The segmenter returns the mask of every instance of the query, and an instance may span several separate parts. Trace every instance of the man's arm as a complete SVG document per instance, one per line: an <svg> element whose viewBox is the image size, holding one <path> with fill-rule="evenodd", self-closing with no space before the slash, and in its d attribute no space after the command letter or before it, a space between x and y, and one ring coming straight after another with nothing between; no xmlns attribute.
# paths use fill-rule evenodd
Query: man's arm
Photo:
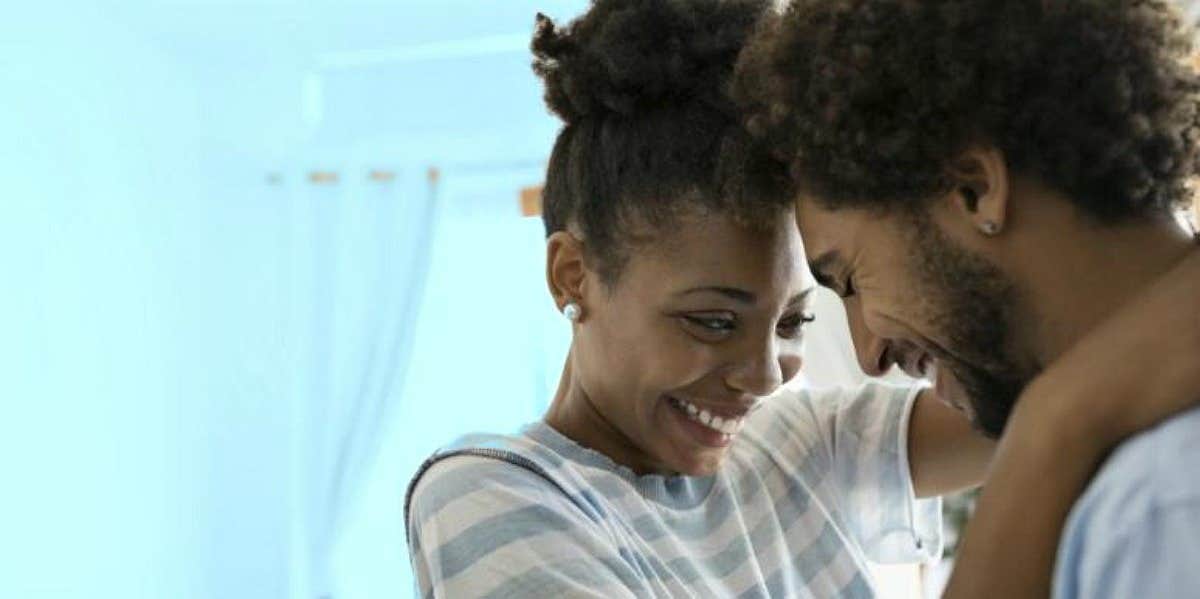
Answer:
<svg viewBox="0 0 1200 599"><path fill-rule="evenodd" d="M945 595L952 598L1005 597L1049 597L1056 551L1068 512L1109 450L1130 436L1200 402L1200 253L1194 253L1154 286L1089 335L1043 373L1022 395L997 450L977 510L968 526L957 563Z"/></svg>

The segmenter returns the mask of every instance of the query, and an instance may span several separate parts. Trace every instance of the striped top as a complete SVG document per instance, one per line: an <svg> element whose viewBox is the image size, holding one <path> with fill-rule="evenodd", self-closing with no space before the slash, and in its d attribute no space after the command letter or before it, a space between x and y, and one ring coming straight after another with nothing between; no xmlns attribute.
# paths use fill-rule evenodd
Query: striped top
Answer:
<svg viewBox="0 0 1200 599"><path fill-rule="evenodd" d="M472 435L431 457L412 480L406 502L410 555L421 597L874 597L867 559L883 563L926 561L941 555L940 500L915 500L907 457L908 418L919 388L899 388L871 383L856 389L787 390L750 415L715 475L707 477L637 475L600 454L581 447L543 423L532 424L515 436Z"/></svg>

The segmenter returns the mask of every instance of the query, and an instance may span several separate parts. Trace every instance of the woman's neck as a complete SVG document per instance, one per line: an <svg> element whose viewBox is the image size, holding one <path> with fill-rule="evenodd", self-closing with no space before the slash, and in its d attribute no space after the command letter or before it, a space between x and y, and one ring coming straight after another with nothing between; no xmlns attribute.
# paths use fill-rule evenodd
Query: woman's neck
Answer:
<svg viewBox="0 0 1200 599"><path fill-rule="evenodd" d="M547 425L583 447L601 453L619 465L629 468L638 475L661 473L661 469L653 466L638 446L604 415L580 384L572 368L573 354L568 354L555 396L543 419Z"/></svg>

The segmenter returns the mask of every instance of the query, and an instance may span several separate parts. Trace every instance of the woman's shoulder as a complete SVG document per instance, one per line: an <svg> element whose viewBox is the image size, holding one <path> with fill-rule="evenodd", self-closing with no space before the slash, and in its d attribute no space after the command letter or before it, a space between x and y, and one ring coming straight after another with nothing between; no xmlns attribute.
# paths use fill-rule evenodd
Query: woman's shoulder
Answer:
<svg viewBox="0 0 1200 599"><path fill-rule="evenodd" d="M540 487L549 483L546 470L551 466L540 459L531 440L521 435L506 435L483 433L476 433L463 436L451 443L436 450L423 462L409 482L406 505L418 500L422 503L443 504L454 498L468 495L474 492L494 492L501 489L520 490Z"/></svg>
<svg viewBox="0 0 1200 599"><path fill-rule="evenodd" d="M420 467L410 483L405 501L406 521L417 522L433 517L458 518L465 511L477 517L479 510L501 515L532 506L538 509L554 509L588 517L589 503L580 504L579 476L571 471L571 463L527 434L514 435L469 435L437 451Z"/></svg>
<svg viewBox="0 0 1200 599"><path fill-rule="evenodd" d="M408 502L413 509L427 512L432 509L438 509L458 502L466 505L475 504L486 498L486 503L494 506L524 503L545 499L546 494L555 494L558 490L554 483L540 472L498 457L465 452L444 456L429 464L411 481Z"/></svg>

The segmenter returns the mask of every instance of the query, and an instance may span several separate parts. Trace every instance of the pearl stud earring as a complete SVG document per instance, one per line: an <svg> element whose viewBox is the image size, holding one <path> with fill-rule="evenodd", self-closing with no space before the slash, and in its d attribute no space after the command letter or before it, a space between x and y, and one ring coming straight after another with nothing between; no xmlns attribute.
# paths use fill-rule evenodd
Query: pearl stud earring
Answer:
<svg viewBox="0 0 1200 599"><path fill-rule="evenodd" d="M569 302L564 307L562 312L565 318L572 322L576 322L580 318L582 311L579 305L574 302Z"/></svg>
<svg viewBox="0 0 1200 599"><path fill-rule="evenodd" d="M981 227L984 233L989 236L994 236L998 234L1000 230L1000 226L996 222L992 221L985 221Z"/></svg>

